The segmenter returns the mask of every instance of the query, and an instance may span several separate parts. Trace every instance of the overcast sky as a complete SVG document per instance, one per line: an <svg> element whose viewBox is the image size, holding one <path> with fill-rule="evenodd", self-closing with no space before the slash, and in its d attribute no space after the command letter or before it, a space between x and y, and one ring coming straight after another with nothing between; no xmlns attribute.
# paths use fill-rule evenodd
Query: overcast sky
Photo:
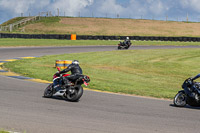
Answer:
<svg viewBox="0 0 200 133"><path fill-rule="evenodd" d="M57 15L59 10L59 14L63 16L86 17L107 17L114 18L118 17L123 18L145 19L166 20L166 17L168 20L181 21L186 21L188 13L188 17L189 21L196 21L200 22L200 0L0 0L0 24L14 17L19 17L23 13L24 16L33 15L38 15L40 12L51 11L53 15Z"/></svg>

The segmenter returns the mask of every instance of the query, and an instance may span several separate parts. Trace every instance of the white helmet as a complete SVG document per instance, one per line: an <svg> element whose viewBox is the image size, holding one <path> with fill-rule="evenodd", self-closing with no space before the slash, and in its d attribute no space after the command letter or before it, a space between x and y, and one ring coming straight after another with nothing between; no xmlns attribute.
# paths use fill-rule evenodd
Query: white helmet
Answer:
<svg viewBox="0 0 200 133"><path fill-rule="evenodd" d="M126 37L127 40L129 40L129 37Z"/></svg>
<svg viewBox="0 0 200 133"><path fill-rule="evenodd" d="M72 64L79 65L79 61L78 60L74 60L73 59Z"/></svg>

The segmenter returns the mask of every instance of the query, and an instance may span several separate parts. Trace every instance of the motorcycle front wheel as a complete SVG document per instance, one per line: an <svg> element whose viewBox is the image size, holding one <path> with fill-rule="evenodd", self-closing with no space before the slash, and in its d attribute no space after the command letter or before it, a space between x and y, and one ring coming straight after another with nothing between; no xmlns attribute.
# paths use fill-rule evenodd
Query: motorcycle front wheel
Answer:
<svg viewBox="0 0 200 133"><path fill-rule="evenodd" d="M80 98L83 94L83 90L82 86L75 86L73 90L72 88L72 92L66 92L66 94L64 95L68 101L75 102L79 101Z"/></svg>
<svg viewBox="0 0 200 133"><path fill-rule="evenodd" d="M184 107L186 104L186 97L185 93L181 92L179 92L175 95L174 100L175 101L173 101L175 106L178 107Z"/></svg>
<svg viewBox="0 0 200 133"><path fill-rule="evenodd" d="M53 95L53 84L49 84L51 85L48 85L44 92L44 97L47 98L51 98Z"/></svg>

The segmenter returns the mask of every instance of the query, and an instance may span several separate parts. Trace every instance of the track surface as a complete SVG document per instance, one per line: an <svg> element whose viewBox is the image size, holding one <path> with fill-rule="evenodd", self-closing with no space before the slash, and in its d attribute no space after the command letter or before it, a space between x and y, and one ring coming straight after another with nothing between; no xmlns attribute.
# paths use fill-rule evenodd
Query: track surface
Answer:
<svg viewBox="0 0 200 133"><path fill-rule="evenodd" d="M0 76L0 128L22 132L33 133L79 133L132 133L136 132L141 133L159 132L166 133L174 133L181 132L185 133L192 132L199 132L200 126L199 108L185 107L187 108L177 108L172 106L172 101L154 99L114 94L105 93L90 91L84 91L84 94L79 102L74 103L59 99L47 99L42 97L44 89L47 85L47 84L38 83L11 78L4 76ZM25 47L19 48L0 48L0 60L28 56L39 56L53 54L57 54L79 52L102 51L108 51L115 50L116 46L103 46L99 47L95 46L87 46L85 47L41 47L43 48L35 47L29 48ZM178 48L180 47L163 46L165 47L152 46L137 46L130 49L139 49ZM200 48L197 46L192 46L188 48ZM185 49L189 47L181 47Z"/></svg>

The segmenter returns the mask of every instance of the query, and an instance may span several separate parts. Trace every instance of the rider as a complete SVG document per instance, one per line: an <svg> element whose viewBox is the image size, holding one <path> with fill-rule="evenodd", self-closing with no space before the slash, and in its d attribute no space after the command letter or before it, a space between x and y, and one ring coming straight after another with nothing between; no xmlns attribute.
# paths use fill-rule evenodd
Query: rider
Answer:
<svg viewBox="0 0 200 133"><path fill-rule="evenodd" d="M126 38L123 43L126 45L130 45L131 43L129 37L126 37Z"/></svg>
<svg viewBox="0 0 200 133"><path fill-rule="evenodd" d="M63 78L66 87L69 87L71 85L69 81L70 80L75 80L78 76L82 74L82 70L80 66L79 65L79 61L78 60L74 60L73 59L72 64L70 64L67 68L62 71L56 73L56 75L59 75L63 73L67 73L67 72L71 71L71 75L64 77L64 80Z"/></svg>
<svg viewBox="0 0 200 133"><path fill-rule="evenodd" d="M199 101L200 99L200 97L199 97L197 92L191 92L189 95L195 99L197 101ZM191 78L190 78L192 82L198 78L200 77L200 74L196 75L195 77Z"/></svg>
<svg viewBox="0 0 200 133"><path fill-rule="evenodd" d="M192 81L195 80L200 77L200 74L196 75L195 77L191 78Z"/></svg>

